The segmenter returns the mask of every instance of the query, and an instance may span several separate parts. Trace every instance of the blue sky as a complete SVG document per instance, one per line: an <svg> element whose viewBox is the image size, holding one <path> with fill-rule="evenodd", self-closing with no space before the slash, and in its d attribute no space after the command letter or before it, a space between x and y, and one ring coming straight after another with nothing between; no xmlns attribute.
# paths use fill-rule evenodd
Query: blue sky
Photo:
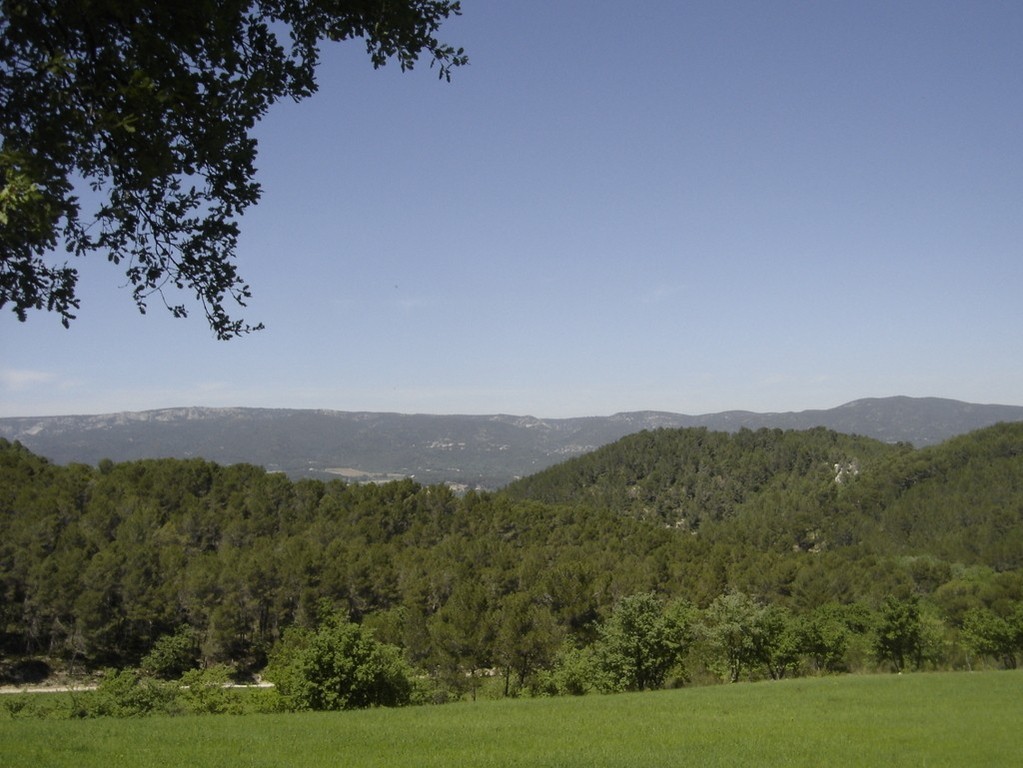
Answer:
<svg viewBox="0 0 1023 768"><path fill-rule="evenodd" d="M782 411L832 407L857 398L902 394L1023 405L1023 4L1016 2L719 2L567 0L463 0L464 17L446 23L441 38L466 48L473 62L445 84L431 71L372 70L358 41L326 52L317 96L298 104L279 103L258 129L263 200L243 218L238 267L255 293L245 316L268 329L237 341L217 342L200 316L174 321L156 304L145 317L137 314L122 275L97 255L80 263L82 308L70 331L44 313L21 325L9 311L0 316L0 416L94 413L191 405L313 408L434 413L505 413L563 417L650 409L697 413L734 409Z"/></svg>

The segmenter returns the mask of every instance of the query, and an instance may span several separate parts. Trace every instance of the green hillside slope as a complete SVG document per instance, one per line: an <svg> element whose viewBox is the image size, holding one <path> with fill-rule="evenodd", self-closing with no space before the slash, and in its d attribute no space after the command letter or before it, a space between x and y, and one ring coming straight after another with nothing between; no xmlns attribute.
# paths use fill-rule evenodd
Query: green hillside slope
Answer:
<svg viewBox="0 0 1023 768"><path fill-rule="evenodd" d="M630 687L629 676L610 661L635 610L673 638L669 667L658 668L657 681L799 674L821 670L1012 665L1023 650L1023 424L998 425L922 450L827 432L664 430L640 433L512 485L504 493L455 495L449 488L404 481L375 485L293 480L248 465L222 466L196 459L56 466L15 443L0 442L0 652L0 674L25 653L92 667L138 665L167 637L187 637L191 663L229 663L239 670L258 671L290 626L314 627L330 609L372 628L380 640L396 645L447 697L468 694L490 673L503 677L505 692ZM732 620L746 628L736 637L759 638L742 656L728 657L721 635ZM899 628L909 648L888 643L888 626ZM835 641L825 653L821 633Z"/></svg>

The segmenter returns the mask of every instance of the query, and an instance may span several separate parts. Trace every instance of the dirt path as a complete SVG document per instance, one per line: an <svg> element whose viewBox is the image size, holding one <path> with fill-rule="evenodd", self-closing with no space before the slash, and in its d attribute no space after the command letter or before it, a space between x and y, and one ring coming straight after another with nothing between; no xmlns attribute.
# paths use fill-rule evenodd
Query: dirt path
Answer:
<svg viewBox="0 0 1023 768"><path fill-rule="evenodd" d="M45 685L35 686L0 686L0 695L10 694L37 693L61 693L96 690L97 685L93 684L84 684L82 685L57 685L49 686Z"/></svg>
<svg viewBox="0 0 1023 768"><path fill-rule="evenodd" d="M79 685L50 685L28 686L0 686L0 695L23 694L58 693L93 691L97 689L97 684L83 684ZM233 689L266 688L274 687L274 683L266 682L248 684L227 684L222 687Z"/></svg>

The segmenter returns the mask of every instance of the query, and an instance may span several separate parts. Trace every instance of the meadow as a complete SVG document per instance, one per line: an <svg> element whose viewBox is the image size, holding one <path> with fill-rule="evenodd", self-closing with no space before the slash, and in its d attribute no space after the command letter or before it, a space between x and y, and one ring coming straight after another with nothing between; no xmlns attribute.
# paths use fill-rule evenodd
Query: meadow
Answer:
<svg viewBox="0 0 1023 768"><path fill-rule="evenodd" d="M0 719L0 753L4 767L100 768L108 766L242 768L345 766L739 766L999 766L1017 764L1023 749L1023 671L825 677L605 696L466 702L448 705L326 713L263 715L225 715L77 720Z"/></svg>

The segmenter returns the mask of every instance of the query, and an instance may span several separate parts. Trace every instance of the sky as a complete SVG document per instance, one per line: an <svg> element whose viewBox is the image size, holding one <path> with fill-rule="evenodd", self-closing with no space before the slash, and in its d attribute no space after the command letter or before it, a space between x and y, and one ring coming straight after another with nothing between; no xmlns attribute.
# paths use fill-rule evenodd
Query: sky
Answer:
<svg viewBox="0 0 1023 768"><path fill-rule="evenodd" d="M38 312L22 324L6 309L0 316L0 416L86 414L185 406L303 408L414 413L516 414L552 418L651 410L696 414L735 409L774 412L833 407L863 397L939 396L980 403L1023 404L1023 4L1012 0L838 2L633 0L463 0L463 16L445 23L439 37L466 50L472 62L444 83L429 68L373 70L359 41L326 49L314 98L275 105L257 129L263 198L243 219L237 266L255 295L242 315L267 329L230 342L217 341L198 310L188 320L172 319L157 302L141 316L122 275L99 254L79 260L81 309L69 330L53 315Z"/></svg>

